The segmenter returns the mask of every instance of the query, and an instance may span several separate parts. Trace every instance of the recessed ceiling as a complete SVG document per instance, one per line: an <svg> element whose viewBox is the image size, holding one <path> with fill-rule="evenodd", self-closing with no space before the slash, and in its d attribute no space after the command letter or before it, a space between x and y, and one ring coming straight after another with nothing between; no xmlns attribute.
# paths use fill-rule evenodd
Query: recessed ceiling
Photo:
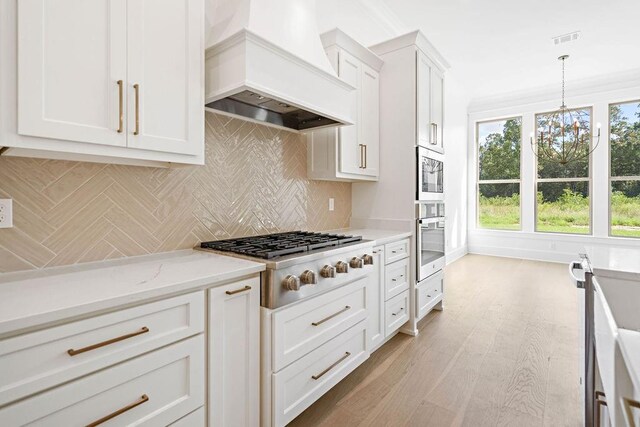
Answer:
<svg viewBox="0 0 640 427"><path fill-rule="evenodd" d="M540 0L532 1L500 0L382 0L388 9L392 11L408 29L419 28L452 65L452 71L462 82L467 89L471 98L480 98L560 83L561 69L557 57L566 53L571 55L566 65L567 85L576 80L589 79L635 69L640 73L640 0L599 1L595 0L572 1ZM580 39L555 46L552 37L581 30Z"/></svg>

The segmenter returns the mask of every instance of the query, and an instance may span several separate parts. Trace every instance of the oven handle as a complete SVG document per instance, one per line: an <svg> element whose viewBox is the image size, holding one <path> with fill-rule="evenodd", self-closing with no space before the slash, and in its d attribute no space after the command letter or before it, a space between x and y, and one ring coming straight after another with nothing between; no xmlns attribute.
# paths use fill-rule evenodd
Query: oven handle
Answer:
<svg viewBox="0 0 640 427"><path fill-rule="evenodd" d="M441 222L445 220L445 217L434 217L432 218L423 218L418 220L418 223L421 224L431 224Z"/></svg>

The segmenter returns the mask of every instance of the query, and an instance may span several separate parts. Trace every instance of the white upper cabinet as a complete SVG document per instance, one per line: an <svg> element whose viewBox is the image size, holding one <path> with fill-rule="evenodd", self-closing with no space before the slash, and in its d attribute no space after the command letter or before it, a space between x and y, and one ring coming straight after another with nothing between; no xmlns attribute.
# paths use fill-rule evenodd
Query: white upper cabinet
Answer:
<svg viewBox="0 0 640 427"><path fill-rule="evenodd" d="M2 154L135 164L204 163L204 0L20 0L12 0L6 11L17 14L17 27L0 28L2 38L10 43L15 39L16 49L2 53L0 74L5 85L17 80L18 90L7 95L17 100L17 129L5 129L3 145L10 148ZM11 71L5 61L17 61L17 75ZM2 111L2 123L12 123L8 112Z"/></svg>
<svg viewBox="0 0 640 427"><path fill-rule="evenodd" d="M311 179L352 181L363 180L377 180L379 175L379 72L383 61L365 47L359 44L340 30L336 29L321 36L327 54L339 77L356 88L352 97L351 110L356 124L339 128L321 129L307 133L308 155L308 175Z"/></svg>
<svg viewBox="0 0 640 427"><path fill-rule="evenodd" d="M201 149L203 137L204 95L201 78L202 68L203 24L201 0L128 0L128 59L127 63L128 89L128 126L129 130L128 147L185 154L197 154Z"/></svg>
<svg viewBox="0 0 640 427"><path fill-rule="evenodd" d="M444 105L443 90L444 78L443 74L422 51L417 50L416 55L417 55L416 86L417 92L416 96L417 106L417 134L418 144L434 151L443 152L443 127Z"/></svg>
<svg viewBox="0 0 640 427"><path fill-rule="evenodd" d="M127 140L124 118L125 109L124 94L127 75L127 47L126 30L127 0L98 0L94 1L58 0L54 3L46 0L20 0L18 14L19 19L18 62L19 77L18 128L20 134L116 146L126 146Z"/></svg>

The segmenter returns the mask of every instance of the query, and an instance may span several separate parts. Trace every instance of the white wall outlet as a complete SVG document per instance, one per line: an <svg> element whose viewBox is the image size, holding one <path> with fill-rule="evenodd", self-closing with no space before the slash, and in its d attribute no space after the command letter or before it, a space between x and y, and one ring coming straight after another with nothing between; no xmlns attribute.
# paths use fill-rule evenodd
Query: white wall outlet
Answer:
<svg viewBox="0 0 640 427"><path fill-rule="evenodd" d="M0 228L9 228L13 227L12 214L12 199L0 199Z"/></svg>
<svg viewBox="0 0 640 427"><path fill-rule="evenodd" d="M334 198L329 198L329 211L334 211L335 207Z"/></svg>

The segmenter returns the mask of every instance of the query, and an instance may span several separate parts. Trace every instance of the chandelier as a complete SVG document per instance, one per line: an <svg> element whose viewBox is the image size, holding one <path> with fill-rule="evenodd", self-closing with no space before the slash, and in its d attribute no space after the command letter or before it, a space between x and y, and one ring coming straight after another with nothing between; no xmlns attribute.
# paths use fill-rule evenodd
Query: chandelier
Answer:
<svg viewBox="0 0 640 427"><path fill-rule="evenodd" d="M591 149L590 114L585 110L569 110L565 103L565 60L570 56L562 55L558 59L562 61L562 103L559 110L544 115L544 122L538 130L538 137L534 140L534 133L530 135L531 146L538 159L563 165L588 157L597 147L600 141L600 123L597 124L597 141Z"/></svg>

